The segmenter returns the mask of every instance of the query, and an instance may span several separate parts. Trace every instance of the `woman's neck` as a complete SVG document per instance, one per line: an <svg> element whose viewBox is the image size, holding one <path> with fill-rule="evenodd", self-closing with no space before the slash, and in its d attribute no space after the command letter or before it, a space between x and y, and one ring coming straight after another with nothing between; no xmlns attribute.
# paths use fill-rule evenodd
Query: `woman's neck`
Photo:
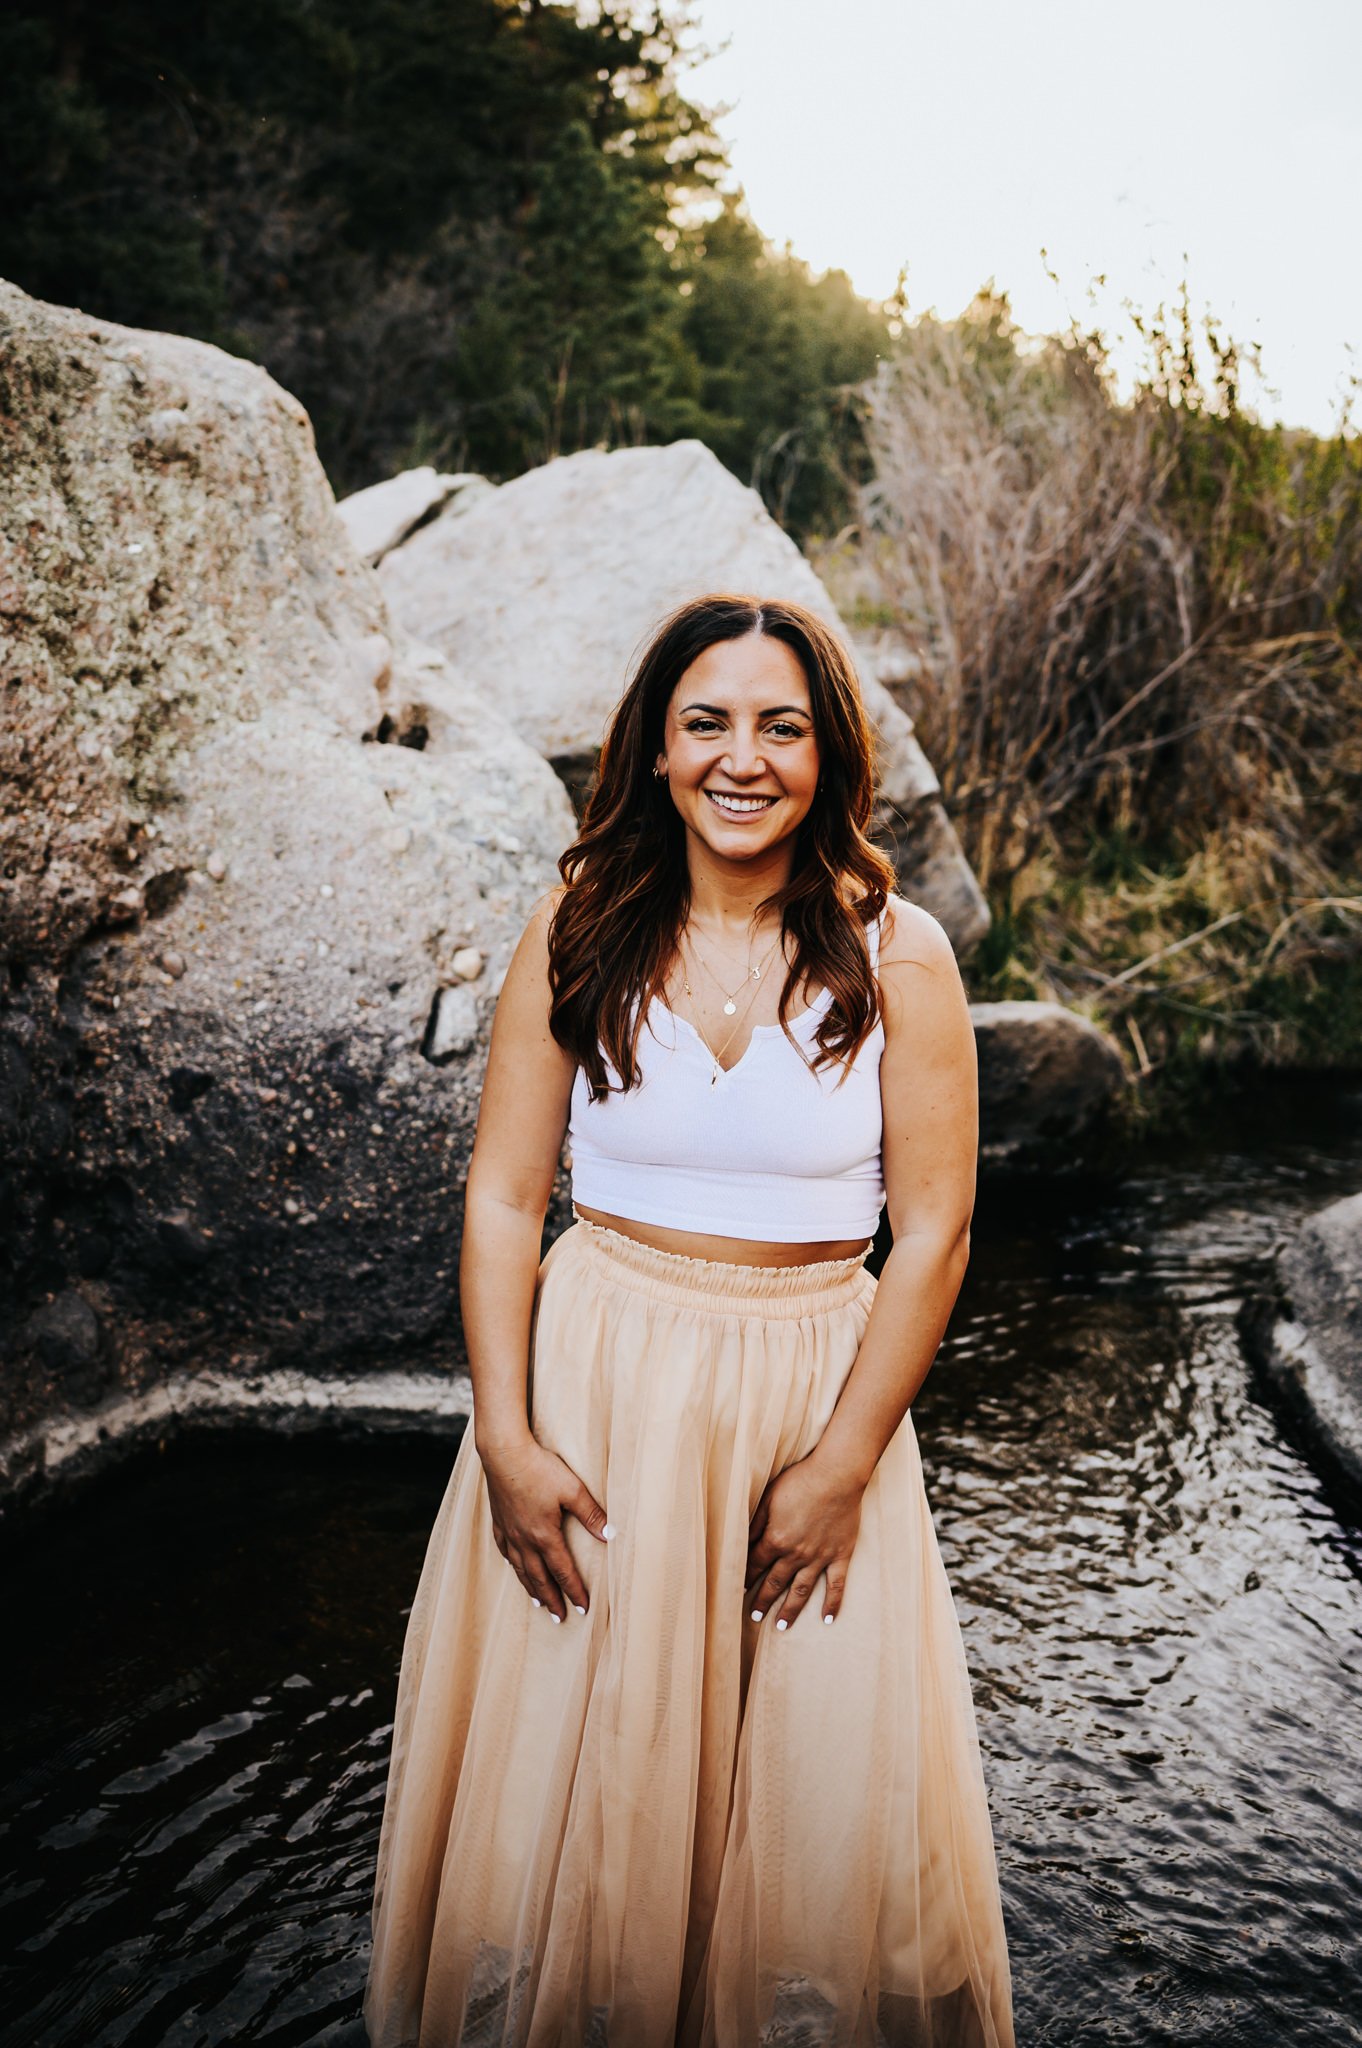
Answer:
<svg viewBox="0 0 1362 2048"><path fill-rule="evenodd" d="M757 860L740 863L717 862L706 848L688 847L690 890L690 923L702 928L734 935L751 931L759 905L785 888L792 872L793 850L778 846Z"/></svg>

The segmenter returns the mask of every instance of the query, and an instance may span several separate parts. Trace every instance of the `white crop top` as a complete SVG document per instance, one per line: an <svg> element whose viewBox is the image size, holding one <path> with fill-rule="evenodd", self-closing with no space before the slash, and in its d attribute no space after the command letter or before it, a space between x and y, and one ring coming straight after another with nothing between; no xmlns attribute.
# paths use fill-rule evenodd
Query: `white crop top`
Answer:
<svg viewBox="0 0 1362 2048"><path fill-rule="evenodd" d="M848 1071L836 1060L812 1072L777 1024L755 1026L743 1057L714 1081L714 1060L695 1027L655 998L638 1044L639 1085L620 1093L620 1075L607 1059L611 1092L592 1102L583 1068L574 1077L568 1128L573 1202L620 1217L693 1232L776 1242L873 1239L884 1200L879 1069L885 1040L882 1018L877 1020ZM832 997L824 990L813 1005L790 1019L789 1030L812 1060L818 1054L814 1033ZM872 967L878 962L879 921L866 928Z"/></svg>

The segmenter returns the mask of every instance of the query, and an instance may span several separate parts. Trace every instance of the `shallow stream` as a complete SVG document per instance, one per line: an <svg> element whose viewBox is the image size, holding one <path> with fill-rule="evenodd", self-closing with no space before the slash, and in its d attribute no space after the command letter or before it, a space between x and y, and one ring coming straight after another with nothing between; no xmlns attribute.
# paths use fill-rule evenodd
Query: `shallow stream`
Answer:
<svg viewBox="0 0 1362 2048"><path fill-rule="evenodd" d="M1236 1336L1235 1311L1292 1219L1362 1183L1362 1093L1279 1086L1093 1195L994 1197L982 1209L967 1289L916 1414L935 1517L966 1635L995 1819L1022 2048L1362 2044L1362 1527L1319 1480L1255 1385ZM6 1540L0 1617L7 1678L1 1692L0 2041L25 2048L220 2048L239 2042L357 2047L372 1872L403 1623L453 1445L296 1445L209 1438L138 1457Z"/></svg>

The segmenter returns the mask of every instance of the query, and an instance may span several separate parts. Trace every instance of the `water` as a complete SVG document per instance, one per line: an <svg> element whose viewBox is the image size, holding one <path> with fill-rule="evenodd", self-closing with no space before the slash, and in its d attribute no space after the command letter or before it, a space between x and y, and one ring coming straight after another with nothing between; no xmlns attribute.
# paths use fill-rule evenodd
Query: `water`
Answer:
<svg viewBox="0 0 1362 2048"><path fill-rule="evenodd" d="M1277 1087L1254 1103L1251 1130L1205 1129L1197 1150L1168 1148L1113 1192L985 1206L966 1292L917 1412L936 1521L964 1625L984 1743L1014 1970L1019 2039L1028 2048L1362 2043L1362 1530L1321 1484L1256 1390L1235 1334L1235 1311L1291 1219L1362 1183L1362 1096ZM453 1445L295 1446L209 1439L140 1458L33 1525L6 1555L0 1619L9 1653L0 1711L8 1781L0 1800L0 2041L44 2048L217 2048L242 2041L358 2048L369 1896L402 1628Z"/></svg>

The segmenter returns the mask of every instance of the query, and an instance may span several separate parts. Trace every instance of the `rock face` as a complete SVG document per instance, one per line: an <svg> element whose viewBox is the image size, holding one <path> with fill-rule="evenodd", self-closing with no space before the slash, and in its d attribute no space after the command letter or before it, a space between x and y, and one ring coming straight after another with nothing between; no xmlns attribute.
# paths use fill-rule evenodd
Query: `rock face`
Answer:
<svg viewBox="0 0 1362 2048"><path fill-rule="evenodd" d="M574 825L564 789L536 752L440 658L394 630L378 582L348 542L300 407L256 367L189 340L125 330L0 288L0 413L5 449L0 564L4 715L0 738L0 1261L0 1435L16 1443L52 1413L133 1399L173 1373L353 1372L454 1358L460 1170L469 1150L490 1011L509 952Z"/></svg>
<svg viewBox="0 0 1362 2048"><path fill-rule="evenodd" d="M979 1059L981 1159L986 1166L1026 1169L1072 1167L1082 1163L1126 1083L1122 1061L1113 1043L1087 1019L1054 1003L1011 1001L970 1005Z"/></svg>
<svg viewBox="0 0 1362 2048"><path fill-rule="evenodd" d="M742 591L799 601L849 637L822 582L755 493L739 484L703 444L687 440L665 447L584 453L556 460L499 488L454 501L459 511L424 524L382 561L381 578L397 618L490 690L513 725L555 767L579 801L591 776L606 720L650 631L675 605L708 589ZM938 782L913 734L910 720L866 666L862 684L880 747L881 827L891 842L903 889L939 916L959 952L966 952L988 928L988 910L942 807Z"/></svg>
<svg viewBox="0 0 1362 2048"><path fill-rule="evenodd" d="M477 491L491 489L486 479L471 473L440 474L428 466L407 471L355 493L340 501L337 508L357 553L374 567L423 523L442 511L457 494L467 494L464 503Z"/></svg>
<svg viewBox="0 0 1362 2048"><path fill-rule="evenodd" d="M1248 1304L1242 1326L1252 1354L1299 1421L1329 1470L1353 1488L1362 1491L1362 1192L1333 1203L1300 1225L1277 1253L1275 1297Z"/></svg>

